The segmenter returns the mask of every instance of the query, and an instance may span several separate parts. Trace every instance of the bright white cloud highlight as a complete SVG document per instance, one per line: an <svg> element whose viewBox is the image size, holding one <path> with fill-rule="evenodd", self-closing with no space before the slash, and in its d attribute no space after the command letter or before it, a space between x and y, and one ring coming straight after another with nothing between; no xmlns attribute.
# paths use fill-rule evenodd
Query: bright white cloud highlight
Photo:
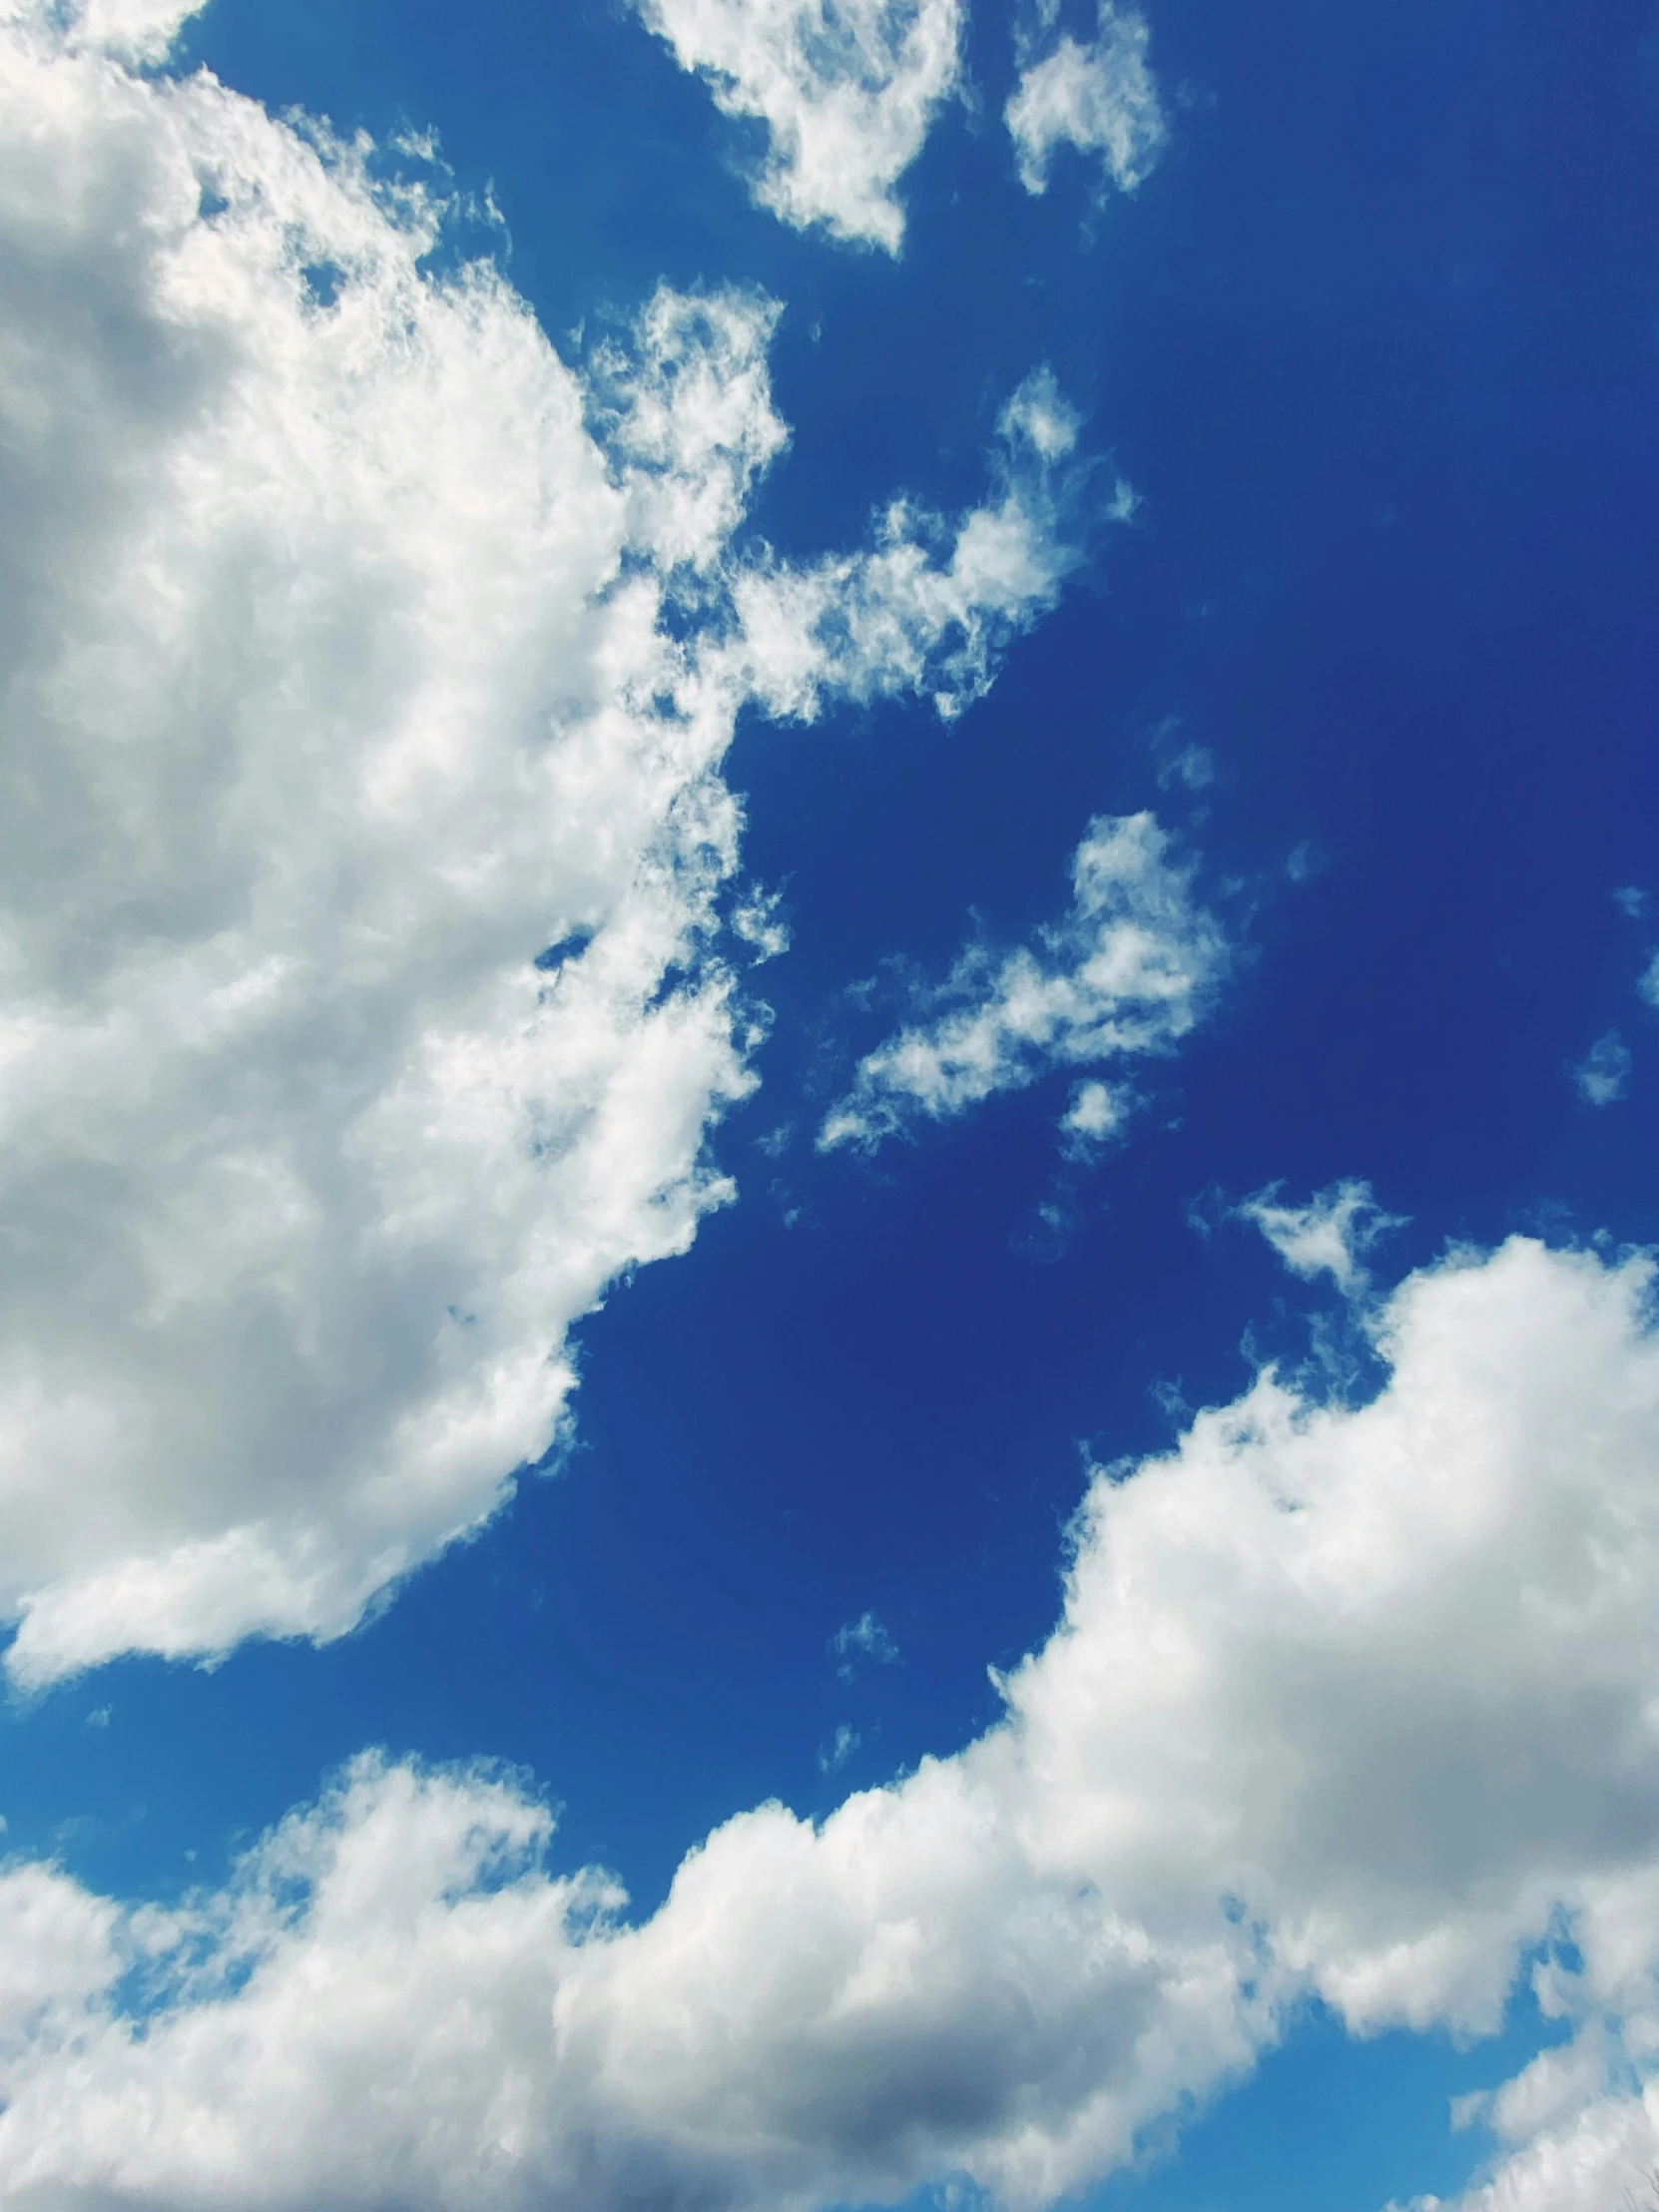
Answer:
<svg viewBox="0 0 1659 2212"><path fill-rule="evenodd" d="M1154 167L1168 136L1155 77L1147 61L1150 33L1142 15L1101 0L1096 37L1086 45L1063 33L1040 60L1026 62L1004 113L1014 143L1021 181L1031 195L1046 191L1052 158L1059 147L1068 146L1098 161L1103 182L1126 194L1135 191ZM1051 6L1042 11L1051 30L1056 9Z"/></svg>
<svg viewBox="0 0 1659 2212"><path fill-rule="evenodd" d="M899 252L905 220L894 187L918 155L940 106L957 87L964 0L635 0L646 23L670 45L681 68L704 76L722 113L764 124L770 145L752 189L756 203L798 229L821 226L836 239Z"/></svg>
<svg viewBox="0 0 1659 2212"><path fill-rule="evenodd" d="M154 65L165 60L183 24L200 11L205 0L83 0L82 6L63 9L65 38L72 44L105 52L123 61ZM25 17L31 12L26 0L11 0L5 13Z"/></svg>
<svg viewBox="0 0 1659 2212"><path fill-rule="evenodd" d="M1388 1215L1375 1204L1369 1183L1348 1179L1316 1194L1304 1208L1279 1204L1279 1183L1242 1202L1235 1210L1238 1217L1258 1228L1292 1273L1308 1280L1329 1272L1346 1297L1366 1290L1371 1277L1361 1258L1388 1230L1405 1225L1402 1217Z"/></svg>
<svg viewBox="0 0 1659 2212"><path fill-rule="evenodd" d="M999 956L980 946L962 953L944 984L928 996L936 1018L901 1031L859 1063L852 1090L827 1117L818 1140L821 1150L850 1143L868 1150L922 1118L946 1119L998 1091L1027 1086L1048 1068L1169 1052L1196 1024L1228 960L1220 925L1191 895L1192 867L1171 857L1169 839L1148 813L1131 817L1094 819L1072 861L1073 903L1064 919L1039 931L1037 944ZM1075 1103L1062 1125L1072 1136L1106 1134L1106 1100L1092 1095Z"/></svg>
<svg viewBox="0 0 1659 2212"><path fill-rule="evenodd" d="M1387 1382L1359 1407L1268 1371L1236 1404L1201 1413L1169 1456L1096 1474L1079 1519L1060 1629L1002 1684L1006 1718L967 1750L849 1800L818 1827L773 1804L730 1821L685 1862L661 1911L631 1928L613 1883L541 1871L548 1816L500 1777L363 1763L252 1854L234 1886L170 1916L119 1911L43 1868L14 1867L0 1885L12 2032L0 2045L0 2197L15 2205L453 2207L796 2206L892 2196L953 2171L1016 2207L1041 2204L1128 2159L1142 2127L1246 2066L1314 1990L1358 2033L1392 2025L1491 2030L1527 1951L1568 1937L1543 1970L1546 2001L1583 2015L1583 2047L1522 2076L1490 2108L1543 2178L1502 2183L1481 2211L1581 2206L1568 2187L1652 2146L1644 2083L1659 2061L1659 1371L1649 1265L1517 1241L1413 1275L1371 1317Z"/></svg>
<svg viewBox="0 0 1659 2212"><path fill-rule="evenodd" d="M734 542L752 485L786 442L766 378L774 305L741 293L661 294L584 380L566 368L493 267L425 273L447 207L429 185L375 186L364 150L274 119L212 81L135 78L113 53L154 55L178 11L111 1L65 27L42 0L11 0L0 19L0 664L7 727L0 778L0 1617L21 1621L8 1669L33 1685L125 1650L218 1654L249 1633L325 1637L501 1502L514 1469L548 1450L571 1382L563 1336L623 1269L682 1250L730 1187L705 1156L709 1125L748 1086L753 1027L722 951L739 817L720 763L744 704L810 717L827 697L926 690L953 708L987 684L998 647L1058 591L1073 464L1044 450L1040 378L1005 416L991 501L953 523L894 510L871 547L798 570ZM781 943L751 898L735 913L736 947Z"/></svg>
<svg viewBox="0 0 1659 2212"><path fill-rule="evenodd" d="M1620 2075L1630 2076L1624 2044L1635 2035L1651 2060L1655 2022L1649 1997L1642 2020L1622 2020L1613 2033L1595 2019L1558 2054L1546 2053L1480 2109L1478 2116L1506 2151L1487 2178L1455 2201L1456 2212L1648 2212L1655 2199L1654 2177L1659 2171L1659 2082L1649 2077L1637 2088L1611 2086ZM1407 2212L1453 2212L1447 2200L1429 2198L1414 2202ZM1593 1990L1584 1988L1582 2002L1594 2003Z"/></svg>

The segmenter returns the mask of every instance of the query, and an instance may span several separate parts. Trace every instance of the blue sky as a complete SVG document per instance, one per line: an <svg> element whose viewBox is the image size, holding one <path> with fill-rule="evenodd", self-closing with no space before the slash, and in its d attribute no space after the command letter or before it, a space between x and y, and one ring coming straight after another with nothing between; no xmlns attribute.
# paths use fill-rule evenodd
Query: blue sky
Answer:
<svg viewBox="0 0 1659 2212"><path fill-rule="evenodd" d="M1650 1285L1658 1044L1659 20L1638 6L999 7L962 0L583 0L553 8L18 0L0 13L0 654L5 674L0 1538L7 1629L0 1967L0 2199L38 2207L1093 2205L1158 2212L1608 2212L1659 2158L1659 1370Z"/></svg>

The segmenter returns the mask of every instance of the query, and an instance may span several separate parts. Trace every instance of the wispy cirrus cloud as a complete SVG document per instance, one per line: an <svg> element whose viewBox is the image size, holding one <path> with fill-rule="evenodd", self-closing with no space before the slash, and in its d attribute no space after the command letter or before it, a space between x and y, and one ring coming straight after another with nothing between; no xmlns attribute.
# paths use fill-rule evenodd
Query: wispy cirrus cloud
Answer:
<svg viewBox="0 0 1659 2212"><path fill-rule="evenodd" d="M1000 954L979 946L962 953L943 984L923 994L930 1018L903 1029L860 1061L849 1093L826 1116L817 1142L822 1150L849 1144L867 1151L923 1121L950 1118L999 1091L1025 1087L1050 1068L1119 1062L1169 1052L1198 1022L1229 962L1228 945L1219 923L1192 895L1193 866L1174 857L1169 838L1148 813L1122 818L1096 817L1072 860L1073 902L1063 919L1038 931L1034 943ZM1080 1092L1062 1125L1073 1138L1099 1139L1121 1120L1125 1101L1098 1083Z"/></svg>
<svg viewBox="0 0 1659 2212"><path fill-rule="evenodd" d="M1239 1203L1233 1213L1258 1229L1290 1270L1307 1281L1328 1272L1346 1297L1364 1293L1372 1278L1363 1258L1388 1231L1405 1225L1405 1218L1387 1214L1376 1204L1370 1183L1348 1178L1317 1193L1303 1206L1282 1204L1277 1183Z"/></svg>

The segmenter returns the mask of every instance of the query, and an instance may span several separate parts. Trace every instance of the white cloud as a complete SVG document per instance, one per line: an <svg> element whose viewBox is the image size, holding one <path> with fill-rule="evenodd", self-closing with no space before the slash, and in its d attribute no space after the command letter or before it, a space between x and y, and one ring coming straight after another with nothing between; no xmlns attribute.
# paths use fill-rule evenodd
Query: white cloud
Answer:
<svg viewBox="0 0 1659 2212"><path fill-rule="evenodd" d="M1056 603L1064 579L1083 559L1082 540L1096 512L1108 520L1127 519L1126 488L1119 484L1103 507L1090 509L1092 468L1072 459L1080 426L1049 370L1030 373L1000 413L991 465L997 496L953 524L903 498L892 502L878 520L874 548L793 568L753 561L732 579L732 594L741 620L748 681L773 713L813 715L827 690L857 699L902 691L929 691L940 715L950 720L987 689L998 656L1010 636Z"/></svg>
<svg viewBox="0 0 1659 2212"><path fill-rule="evenodd" d="M1541 2010L1569 2027L1568 2040L1541 2053L1501 2088L1475 2100L1469 2117L1487 2129L1498 2151L1487 2172L1456 2202L1459 2212L1646 2212L1659 2198L1659 1864L1600 1874L1589 1882L1568 1930L1573 1949L1547 1958L1533 1975Z"/></svg>
<svg viewBox="0 0 1659 2212"><path fill-rule="evenodd" d="M1096 38L1086 45L1063 33L1040 61L1026 61L1005 111L1005 122L1013 139L1022 183L1034 196L1045 192L1054 150L1065 144L1099 159L1103 179L1124 193L1134 192L1155 165L1168 136L1155 78L1147 59L1150 33L1142 15L1101 0ZM1053 8L1043 11L1052 27Z"/></svg>
<svg viewBox="0 0 1659 2212"><path fill-rule="evenodd" d="M276 120L209 79L138 78L40 0L11 0L0 26L0 663L9 719L0 791L0 1618L22 1619L9 1671L32 1685L125 1650L217 1654L250 1633L324 1637L501 1502L515 1467L549 1447L571 1381L563 1334L628 1266L679 1252L730 1188L703 1150L709 1124L748 1087L755 1029L719 947L740 818L720 763L744 703L810 716L826 697L934 690L953 706L986 684L999 644L1052 599L1067 565L1064 476L1015 402L986 506L919 536L889 514L874 547L798 570L732 546L752 484L786 441L766 381L773 303L741 293L661 294L585 381L565 367L494 269L423 270L447 209L432 185L373 186L365 152ZM127 52L174 14L136 5L120 15Z"/></svg>
<svg viewBox="0 0 1659 2212"><path fill-rule="evenodd" d="M906 1028L860 1062L852 1090L827 1117L818 1139L821 1150L847 1143L870 1149L923 1115L937 1120L957 1113L997 1091L1025 1086L1049 1067L1166 1052L1193 1028L1227 962L1227 947L1216 920L1191 898L1191 868L1169 859L1169 841L1150 814L1095 819L1072 861L1073 905L1062 921L1039 932L1038 950L1023 947L999 958L981 947L964 953L932 1000L946 1009L927 1025Z"/></svg>
<svg viewBox="0 0 1659 2212"><path fill-rule="evenodd" d="M1659 2195L1659 2084L1649 2080L1639 2090L1594 2094L1573 2100L1577 2107L1496 2162L1493 2172L1455 2201L1457 2212L1649 2212ZM1600 2090L1613 2068L1575 2041L1563 2061L1563 2092L1570 2096L1582 2077L1594 2077ZM1427 2199L1412 2212L1453 2211L1449 2200ZM1617 2048L1608 2054L1617 2063Z"/></svg>
<svg viewBox="0 0 1659 2212"><path fill-rule="evenodd" d="M819 1762L821 1771L828 1774L841 1767L858 1747L861 1736L847 1723L839 1723L830 1744L820 1753Z"/></svg>
<svg viewBox="0 0 1659 2212"><path fill-rule="evenodd" d="M895 1642L873 1611L866 1609L856 1620L846 1623L830 1639L828 1650L839 1662L837 1671L843 1680L851 1679L856 1659L860 1657L884 1665L896 1664L900 1655Z"/></svg>
<svg viewBox="0 0 1659 2212"><path fill-rule="evenodd" d="M6 2079L13 2064L59 2049L106 1994L121 1967L115 1934L128 1924L113 1905L92 1897L60 1871L44 1865L24 1863L0 1871L0 2083ZM132 1929L143 1932L149 1916L133 1915Z"/></svg>
<svg viewBox="0 0 1659 2212"><path fill-rule="evenodd" d="M768 131L769 149L752 189L757 203L797 229L821 225L834 238L899 252L905 220L893 188L920 152L934 117L957 83L964 0L635 0L646 23L671 46L681 68L704 75L723 114L760 121Z"/></svg>
<svg viewBox="0 0 1659 2212"><path fill-rule="evenodd" d="M1632 1064L1631 1052L1617 1031L1613 1029L1597 1039L1584 1059L1571 1070L1576 1088L1587 1103L1600 1107L1616 1102L1625 1095Z"/></svg>
<svg viewBox="0 0 1659 2212"><path fill-rule="evenodd" d="M1372 1318L1389 1380L1368 1405L1316 1400L1270 1371L1235 1404L1200 1414L1170 1456L1096 1474L1078 1520L1061 1627L1001 1684L1007 1717L965 1751L850 1799L817 1827L772 1804L728 1822L682 1865L665 1906L635 1927L606 1878L542 1872L548 1816L504 1778L364 1763L253 1853L235 1884L171 1917L119 1912L43 1868L13 1868L0 1887L12 2027L0 2050L0 2188L14 2205L454 2207L795 2206L887 2197L955 2171L1015 2207L1046 2202L1129 2158L1141 2128L1241 2070L1315 1991L1351 2028L1493 2029L1522 1958L1563 1938L1541 1973L1541 1998L1609 2038L1610 2088L1590 2043L1506 2088L1486 2112L1552 2180L1500 2183L1478 2212L1563 2212L1652 2139L1641 2098L1659 2052L1659 1366L1648 1267L1513 1240L1491 1256L1460 1254L1407 1280Z"/></svg>
<svg viewBox="0 0 1659 2212"><path fill-rule="evenodd" d="M1278 1204L1279 1183L1240 1203L1234 1213L1257 1227L1292 1272L1307 1280L1328 1271L1346 1296L1362 1292L1371 1278L1360 1257L1390 1229L1404 1225L1404 1218L1385 1214L1375 1203L1369 1183L1346 1179L1316 1194L1304 1208Z"/></svg>
<svg viewBox="0 0 1659 2212"><path fill-rule="evenodd" d="M791 945L791 933L787 923L780 918L782 892L756 888L748 898L734 907L731 913L731 925L736 935L752 948L752 960L758 964L783 955Z"/></svg>
<svg viewBox="0 0 1659 2212"><path fill-rule="evenodd" d="M206 0L72 0L58 11L68 43L105 52L119 60L140 65L157 65L165 60L184 23L200 11ZM26 20L34 12L28 0L9 0L5 13Z"/></svg>
<svg viewBox="0 0 1659 2212"><path fill-rule="evenodd" d="M1659 951L1656 950L1638 982L1639 993L1648 1005L1659 1010Z"/></svg>
<svg viewBox="0 0 1659 2212"><path fill-rule="evenodd" d="M1086 1157L1122 1129L1133 1105L1127 1091L1117 1090L1099 1081L1087 1081L1076 1088L1070 1107L1059 1123L1060 1130L1077 1156Z"/></svg>

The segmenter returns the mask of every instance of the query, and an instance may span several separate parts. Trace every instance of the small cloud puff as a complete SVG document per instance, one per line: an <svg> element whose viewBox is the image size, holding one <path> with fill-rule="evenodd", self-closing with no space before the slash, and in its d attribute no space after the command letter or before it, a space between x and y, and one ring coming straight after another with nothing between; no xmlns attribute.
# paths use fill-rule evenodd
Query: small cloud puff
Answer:
<svg viewBox="0 0 1659 2212"><path fill-rule="evenodd" d="M1103 179L1125 193L1133 192L1151 171L1166 141L1167 131L1155 78L1147 63L1148 27L1138 12L1120 12L1106 0L1101 0L1096 38L1086 46L1063 34L1043 59L1024 68L1005 110L1005 122L1014 142L1021 181L1028 193L1039 195L1047 189L1049 162L1056 147L1069 144L1085 155L1098 155ZM1044 10L1046 25L1052 26L1053 7Z"/></svg>
<svg viewBox="0 0 1659 2212"><path fill-rule="evenodd" d="M779 914L783 895L781 890L768 891L757 888L751 896L734 908L731 917L731 924L735 934L752 948L754 962L758 964L782 955L788 950L791 942L790 930Z"/></svg>
<svg viewBox="0 0 1659 2212"><path fill-rule="evenodd" d="M74 45L98 49L126 63L156 66L165 61L185 22L201 11L207 0L83 0L82 6L65 10L67 36Z"/></svg>
<svg viewBox="0 0 1659 2212"><path fill-rule="evenodd" d="M769 150L751 189L757 204L798 230L818 226L838 240L899 252L905 220L893 187L918 155L939 108L957 87L964 0L636 0L645 23L670 45L681 68L704 76L722 113L764 123Z"/></svg>
<svg viewBox="0 0 1659 2212"><path fill-rule="evenodd" d="M851 1679L857 1659L862 1658L878 1664L891 1665L898 1662L900 1655L897 1645L873 1611L866 1609L856 1620L843 1625L830 1640L827 1649L838 1660L837 1675L844 1681Z"/></svg>
<svg viewBox="0 0 1659 2212"><path fill-rule="evenodd" d="M1063 394L1050 368L1044 367L1032 372L1005 405L999 418L999 433L1012 444L1025 443L1043 462L1054 462L1068 455L1076 446L1082 418Z"/></svg>
<svg viewBox="0 0 1659 2212"><path fill-rule="evenodd" d="M1073 905L1065 917L1037 932L1037 944L999 957L978 946L963 953L942 987L927 996L945 1009L930 1023L908 1027L864 1057L848 1095L827 1116L818 1140L821 1151L849 1143L868 1152L921 1117L937 1120L953 1116L995 1092L1027 1086L1049 1068L1169 1052L1198 1022L1228 961L1228 946L1217 921L1191 895L1192 867L1171 859L1169 839L1149 813L1129 818L1096 817L1072 861ZM1105 1134L1106 1097L1088 1104L1078 1134Z"/></svg>
<svg viewBox="0 0 1659 2212"><path fill-rule="evenodd" d="M1213 753L1207 748L1194 744L1186 747L1163 765L1158 774L1158 782L1161 789L1168 790L1178 781L1194 793L1208 788L1215 780L1215 762Z"/></svg>
<svg viewBox="0 0 1659 2212"><path fill-rule="evenodd" d="M1598 1108L1619 1101L1625 1094L1632 1065L1631 1053L1617 1030L1610 1030L1596 1040L1583 1060L1569 1071L1580 1095L1588 1104Z"/></svg>
<svg viewBox="0 0 1659 2212"><path fill-rule="evenodd" d="M1090 1081L1078 1086L1068 1110L1058 1124L1071 1154L1085 1157L1122 1129L1132 1105L1132 1096L1126 1087L1115 1089L1100 1081Z"/></svg>
<svg viewBox="0 0 1659 2212"><path fill-rule="evenodd" d="M1329 1272L1345 1296L1357 1296L1369 1286L1369 1273L1359 1260L1385 1232L1404 1225L1406 1218L1386 1214L1375 1204L1369 1182L1344 1180L1318 1193L1302 1208L1278 1204L1279 1182L1269 1186L1234 1208L1235 1217L1255 1225L1293 1273L1308 1280Z"/></svg>
<svg viewBox="0 0 1659 2212"><path fill-rule="evenodd" d="M1011 638L1057 601L1062 583L1084 558L1084 540L1095 520L1125 520L1134 498L1122 484L1104 505L1089 495L1095 470L1086 458L1072 460L1079 421L1045 365L1026 376L999 413L990 465L995 495L950 523L901 497L876 518L873 546L795 567L760 557L732 573L729 586L754 695L772 714L812 719L828 694L864 700L924 689L941 717L952 719L988 690L1000 653Z"/></svg>
<svg viewBox="0 0 1659 2212"><path fill-rule="evenodd" d="M843 1766L857 1748L861 1740L859 1734L846 1722L837 1725L831 1740L819 1754L819 1765L822 1773L831 1773Z"/></svg>
<svg viewBox="0 0 1659 2212"><path fill-rule="evenodd" d="M1659 951L1656 950L1638 982L1638 991L1645 1003L1659 1011Z"/></svg>

